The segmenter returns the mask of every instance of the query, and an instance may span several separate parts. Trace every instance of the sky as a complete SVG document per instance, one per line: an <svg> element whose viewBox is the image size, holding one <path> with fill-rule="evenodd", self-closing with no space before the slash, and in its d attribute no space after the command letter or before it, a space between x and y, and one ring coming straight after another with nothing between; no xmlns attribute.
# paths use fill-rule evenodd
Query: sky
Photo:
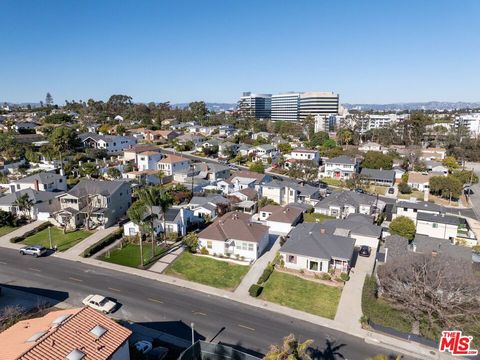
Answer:
<svg viewBox="0 0 480 360"><path fill-rule="evenodd" d="M209 102L236 102L243 92L276 93L290 91L334 91L339 93L341 102L356 103L375 103L436 101L480 101L480 24L478 20L480 1L476 0L256 0L121 0L1 0L0 26L0 101L23 102L37 102L44 99L47 91L53 95L55 103L64 104L65 100L107 100L111 94L128 94L137 102L166 101L173 103L201 100Z"/></svg>

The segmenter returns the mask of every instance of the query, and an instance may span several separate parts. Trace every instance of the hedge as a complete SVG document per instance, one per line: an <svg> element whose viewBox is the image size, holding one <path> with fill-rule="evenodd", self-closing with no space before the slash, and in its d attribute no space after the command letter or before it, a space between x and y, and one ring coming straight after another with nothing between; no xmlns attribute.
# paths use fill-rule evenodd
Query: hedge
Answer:
<svg viewBox="0 0 480 360"><path fill-rule="evenodd" d="M43 223L34 229L30 230L23 234L23 235L11 238L10 241L12 243L16 243L20 242L33 235L41 231L46 229L51 226L51 223L47 222L45 223Z"/></svg>
<svg viewBox="0 0 480 360"><path fill-rule="evenodd" d="M269 263L258 280L258 284L262 284L266 282L269 278L271 274L272 274L274 270L274 266L273 265Z"/></svg>
<svg viewBox="0 0 480 360"><path fill-rule="evenodd" d="M123 233L123 229L119 229L114 232L108 235L104 238L100 240L83 251L85 252L82 253L82 257L90 257L106 247L114 242L118 239L122 237Z"/></svg>
<svg viewBox="0 0 480 360"><path fill-rule="evenodd" d="M249 289L249 292L250 296L254 297L258 297L261 293L263 290L263 286L257 284L253 284Z"/></svg>

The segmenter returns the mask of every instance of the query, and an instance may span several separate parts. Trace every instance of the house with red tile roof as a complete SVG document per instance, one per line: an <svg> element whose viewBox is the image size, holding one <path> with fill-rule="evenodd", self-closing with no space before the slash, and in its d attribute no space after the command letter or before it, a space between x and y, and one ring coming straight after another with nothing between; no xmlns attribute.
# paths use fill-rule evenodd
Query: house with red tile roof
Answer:
<svg viewBox="0 0 480 360"><path fill-rule="evenodd" d="M53 311L41 317L21 321L11 326L0 334L0 360L37 360L41 359L56 360L130 360L128 340L132 332L108 317L88 307Z"/></svg>

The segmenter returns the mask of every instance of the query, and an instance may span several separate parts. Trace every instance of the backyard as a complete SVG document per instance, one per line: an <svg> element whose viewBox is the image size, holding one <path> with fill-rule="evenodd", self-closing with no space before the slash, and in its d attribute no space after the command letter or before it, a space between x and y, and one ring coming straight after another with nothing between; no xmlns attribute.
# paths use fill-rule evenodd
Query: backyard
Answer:
<svg viewBox="0 0 480 360"><path fill-rule="evenodd" d="M166 274L218 288L232 290L236 288L245 274L249 271L249 266L235 264L228 262L200 256L196 256L186 251L185 251L166 269Z"/></svg>
<svg viewBox="0 0 480 360"><path fill-rule="evenodd" d="M336 218L334 217L322 214L314 213L305 213L304 216L304 222L315 222L322 223L326 221L333 220Z"/></svg>
<svg viewBox="0 0 480 360"><path fill-rule="evenodd" d="M99 258L102 260L120 265L132 267L140 267L140 246L136 244L130 244L125 245L120 248L116 248L108 251ZM149 261L152 257L152 248L150 244L143 244L143 255L144 265L148 264ZM154 256L158 256L166 251L166 248L162 246L155 246L154 251Z"/></svg>
<svg viewBox="0 0 480 360"><path fill-rule="evenodd" d="M92 234L92 232L81 230L72 231L64 234L63 230L53 227L50 228L52 243L52 247L56 246L58 251L64 251L72 247L80 242ZM50 243L49 230L50 229L46 228L26 238L22 243L28 245L40 245L50 249Z"/></svg>
<svg viewBox="0 0 480 360"><path fill-rule="evenodd" d="M265 300L269 301L295 309L331 319L334 319L341 294L341 289L337 287L320 284L315 282L303 279L297 276L274 271L266 283L260 297Z"/></svg>

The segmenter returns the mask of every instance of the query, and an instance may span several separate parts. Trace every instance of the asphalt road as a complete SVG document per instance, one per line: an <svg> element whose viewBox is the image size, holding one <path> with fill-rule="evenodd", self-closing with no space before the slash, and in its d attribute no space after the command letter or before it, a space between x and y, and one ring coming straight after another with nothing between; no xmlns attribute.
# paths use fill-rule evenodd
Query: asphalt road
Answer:
<svg viewBox="0 0 480 360"><path fill-rule="evenodd" d="M116 299L121 305L114 316L167 332L186 339L191 337L190 323L195 322L196 338L232 345L252 353L263 354L267 351L270 344L279 343L284 336L293 333L301 339L313 339L316 347L325 352L324 359L334 359L338 357L328 356L329 347L340 346L338 351L347 359L363 359L379 353L389 353L385 349L367 344L362 340L353 336L292 318L234 302L229 300L139 277L71 261L50 257L36 259L32 257L19 255L17 251L8 249L0 249L0 283L9 286L48 297L75 305L81 305L81 300L90 293L98 293Z"/></svg>

